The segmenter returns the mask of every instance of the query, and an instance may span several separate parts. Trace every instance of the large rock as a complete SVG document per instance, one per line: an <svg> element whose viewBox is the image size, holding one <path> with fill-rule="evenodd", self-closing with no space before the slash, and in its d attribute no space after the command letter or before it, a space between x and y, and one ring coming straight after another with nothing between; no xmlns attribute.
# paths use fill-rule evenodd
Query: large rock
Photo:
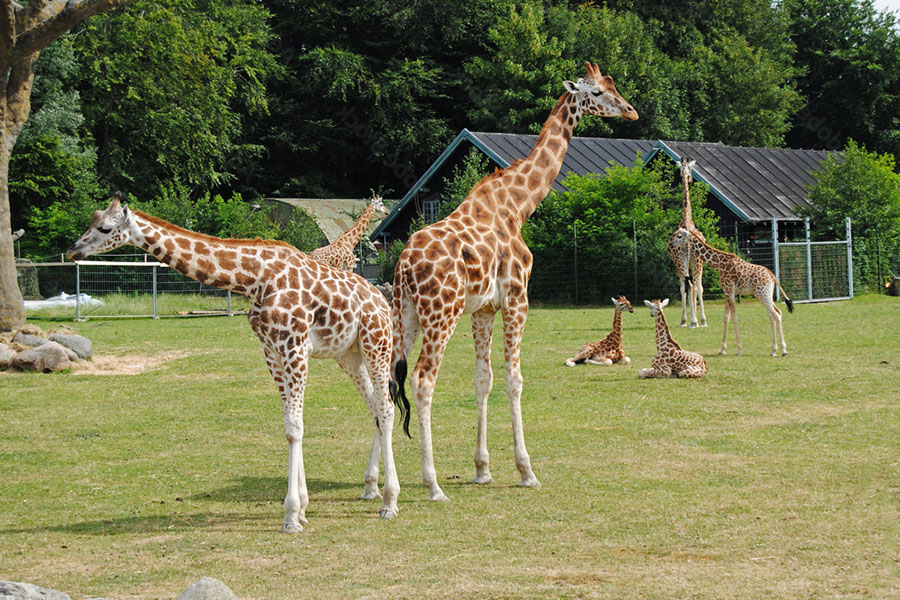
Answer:
<svg viewBox="0 0 900 600"><path fill-rule="evenodd" d="M20 331L15 334L12 341L23 346L32 347L37 347L42 345L48 343L47 339L43 337L25 332L26 331Z"/></svg>
<svg viewBox="0 0 900 600"><path fill-rule="evenodd" d="M0 368L5 368L9 366L11 362L15 355L15 352L8 346L6 344L0 343Z"/></svg>
<svg viewBox="0 0 900 600"><path fill-rule="evenodd" d="M237 600L237 596L221 581L217 579L209 577L203 577L193 584L178 597L178 600Z"/></svg>
<svg viewBox="0 0 900 600"><path fill-rule="evenodd" d="M70 596L64 593L26 583L19 583L4 581L0 581L0 600L71 600Z"/></svg>
<svg viewBox="0 0 900 600"><path fill-rule="evenodd" d="M27 371L36 371L47 372L60 371L69 368L71 362L65 348L56 342L52 342L48 341L47 343L18 353L13 359L11 364L16 368Z"/></svg>
<svg viewBox="0 0 900 600"><path fill-rule="evenodd" d="M49 339L58 343L67 348L71 349L80 359L89 359L92 355L92 343L90 339L79 335L59 334L50 334Z"/></svg>

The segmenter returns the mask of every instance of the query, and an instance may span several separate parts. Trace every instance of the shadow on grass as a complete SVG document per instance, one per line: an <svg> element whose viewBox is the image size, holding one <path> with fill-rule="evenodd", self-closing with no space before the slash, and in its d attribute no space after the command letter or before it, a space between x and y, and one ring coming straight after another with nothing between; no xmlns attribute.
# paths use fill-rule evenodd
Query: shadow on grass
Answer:
<svg viewBox="0 0 900 600"><path fill-rule="evenodd" d="M287 486L287 478L265 477L240 477L234 485L187 497L186 501L179 498L172 502L165 503L166 510L171 510L170 514L137 515L76 523L16 528L0 528L0 536L26 533L55 532L91 535L113 535L122 534L176 532L200 529L244 529L248 523L254 523L253 528L266 527L271 521L271 527L278 529L283 515L281 506ZM359 484L308 479L307 486L310 495L311 503L346 502L351 496L329 499L325 494L330 490L363 489L363 481ZM253 514L248 511L239 511L236 515L230 511L207 511L181 512L178 508L190 508L193 504L231 502L247 505L266 506L266 514Z"/></svg>

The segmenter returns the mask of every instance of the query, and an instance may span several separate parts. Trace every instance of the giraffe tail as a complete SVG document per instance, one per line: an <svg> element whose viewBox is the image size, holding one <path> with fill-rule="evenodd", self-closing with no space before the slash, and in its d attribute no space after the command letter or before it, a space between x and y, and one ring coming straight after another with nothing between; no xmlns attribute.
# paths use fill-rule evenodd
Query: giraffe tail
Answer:
<svg viewBox="0 0 900 600"><path fill-rule="evenodd" d="M793 301L788 297L780 283L776 279L776 283L784 299L784 301L787 307L789 312L793 313Z"/></svg>
<svg viewBox="0 0 900 600"><path fill-rule="evenodd" d="M409 430L410 414L410 404L405 392L405 382L407 375L407 359L402 356L394 365L391 381L389 383L389 393L394 404L398 406L403 422L404 432L411 438Z"/></svg>

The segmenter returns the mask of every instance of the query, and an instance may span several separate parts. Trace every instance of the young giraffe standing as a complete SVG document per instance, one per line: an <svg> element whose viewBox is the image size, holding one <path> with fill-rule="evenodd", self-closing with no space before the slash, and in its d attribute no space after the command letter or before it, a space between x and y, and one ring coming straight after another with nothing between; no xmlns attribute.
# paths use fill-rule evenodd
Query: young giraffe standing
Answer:
<svg viewBox="0 0 900 600"><path fill-rule="evenodd" d="M682 310L681 326L688 326L687 309L690 304L691 315L690 328L699 326L706 327L707 323L703 301L703 287L702 283L703 263L691 250L690 245L676 246L674 233L668 242L667 249L679 276ZM681 175L683 192L683 215L678 227L693 231L700 239L705 241L703 235L695 226L692 220L692 213L690 197L690 185L693 181L692 174L696 161L686 157L684 160L677 163ZM697 310L698 302L700 309L700 319L698 323Z"/></svg>
<svg viewBox="0 0 900 600"><path fill-rule="evenodd" d="M691 252L720 273L720 282L725 298L724 328L720 353L725 355L729 314L733 320L738 356L742 350L738 327L735 299L736 294L752 294L767 308L772 328L772 347L771 356L777 356L777 345L779 336L783 355L788 354L782 326L782 314L774 301L774 292L776 285L784 298L789 311L793 313L793 304L770 269L760 265L749 263L733 254L713 248L695 234L686 229L679 229L673 238L677 246L691 245Z"/></svg>
<svg viewBox="0 0 900 600"><path fill-rule="evenodd" d="M445 348L463 313L471 313L476 360L475 388L478 414L475 455L476 483L491 483L487 445L487 399L492 386L490 351L495 312L500 309L503 321L507 395L513 431L515 462L521 475L519 486L538 487L525 446L520 407L521 390L520 346L528 309L527 289L533 258L521 236L520 227L546 195L559 172L576 124L586 114L637 120L638 114L618 93L611 77L602 75L597 65L586 63L587 76L576 82L564 81L566 90L544 124L533 151L525 158L480 180L453 214L413 234L398 261L394 276L392 314L394 327L393 380L402 395L407 368L406 358L420 330L423 335L422 348L410 379L418 416L423 483L428 487L431 500L447 500L436 479L431 440L431 406L435 383Z"/></svg>
<svg viewBox="0 0 900 600"><path fill-rule="evenodd" d="M281 532L292 533L302 531L308 499L302 456L303 404L309 358L333 357L353 380L366 403L376 426L365 477L364 499L380 498L377 485L379 452L383 457L385 474L381 518L396 517L399 486L392 453L393 405L389 396L391 329L389 308L381 293L358 276L314 261L288 244L270 241L221 239L189 231L121 204L118 194L106 210L95 212L91 227L66 253L70 259L78 260L126 245L137 246L178 271L200 282L244 294L252 302L248 321L263 345L266 362L281 394L286 435L289 445L288 491L284 501L285 516ZM410 407L400 404L401 414Z"/></svg>
<svg viewBox="0 0 900 600"><path fill-rule="evenodd" d="M635 311L625 296L621 296L617 299L612 298L615 307L612 331L602 341L589 343L583 346L576 355L564 361L566 366L573 366L577 364L606 365L619 364L626 365L630 363L630 358L626 356L622 344L622 313L626 310L631 313Z"/></svg>
<svg viewBox="0 0 900 600"><path fill-rule="evenodd" d="M381 195L374 195L372 200L353 226L335 239L332 243L314 250L308 256L322 263L350 271L354 270L357 260L354 250L360 239L365 232L371 218L376 211L382 214L387 214Z"/></svg>
<svg viewBox="0 0 900 600"><path fill-rule="evenodd" d="M706 374L708 370L705 360L700 354L682 349L676 341L672 338L662 310L669 302L668 298L664 300L644 301L651 310L651 314L655 319L655 326L657 353L648 369L641 369L638 373L638 378L699 378Z"/></svg>

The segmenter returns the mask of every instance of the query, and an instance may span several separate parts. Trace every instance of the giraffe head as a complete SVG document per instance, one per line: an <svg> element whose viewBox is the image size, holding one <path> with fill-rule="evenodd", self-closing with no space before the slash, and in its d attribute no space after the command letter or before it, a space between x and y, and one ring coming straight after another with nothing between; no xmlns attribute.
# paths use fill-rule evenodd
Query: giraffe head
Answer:
<svg viewBox="0 0 900 600"><path fill-rule="evenodd" d="M667 298L663 300L656 299L652 301L644 300L645 305L649 307L651 311L651 315L655 318L657 314L661 313L663 308L668 305L669 299Z"/></svg>
<svg viewBox="0 0 900 600"><path fill-rule="evenodd" d="M680 247L688 244L692 241L693 235L690 231L684 228L679 228L671 238L671 242L674 247Z"/></svg>
<svg viewBox="0 0 900 600"><path fill-rule="evenodd" d="M606 117L620 117L631 122L638 119L638 113L617 91L612 77L608 75L603 75L596 64L585 63L586 76L575 82L567 80L563 82L566 90L575 96L576 103L582 108L585 113Z"/></svg>
<svg viewBox="0 0 900 600"><path fill-rule="evenodd" d="M384 205L382 195L375 194L371 202L374 212L379 213L385 215L389 212Z"/></svg>
<svg viewBox="0 0 900 600"><path fill-rule="evenodd" d="M121 203L121 194L117 192L109 207L103 211L95 211L91 226L69 249L66 254L67 258L74 260L81 260L90 255L106 252L130 243L131 237L131 231L129 227L129 212L127 207Z"/></svg>
<svg viewBox="0 0 900 600"><path fill-rule="evenodd" d="M690 185L693 181L693 170L696 164L695 160L689 157L686 157L681 161L676 162L676 165L679 169L681 174L683 185Z"/></svg>
<svg viewBox="0 0 900 600"><path fill-rule="evenodd" d="M634 310L632 306L625 296L621 296L618 298L611 298L611 299L615 306L616 310L622 312L627 311L633 314Z"/></svg>

